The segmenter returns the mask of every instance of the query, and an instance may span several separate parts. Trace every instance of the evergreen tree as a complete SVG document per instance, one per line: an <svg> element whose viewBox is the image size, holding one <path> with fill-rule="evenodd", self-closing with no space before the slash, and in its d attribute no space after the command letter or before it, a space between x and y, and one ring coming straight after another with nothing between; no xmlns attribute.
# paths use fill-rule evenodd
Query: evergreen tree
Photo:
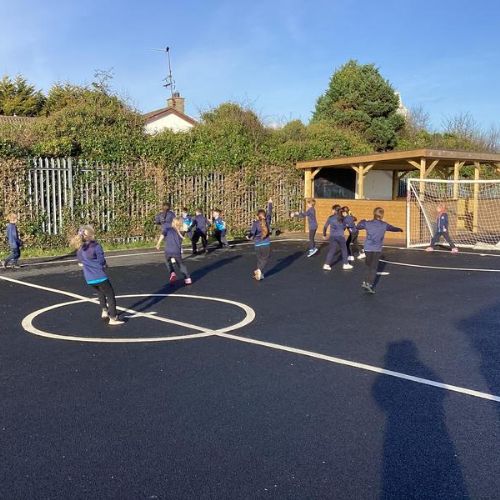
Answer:
<svg viewBox="0 0 500 500"><path fill-rule="evenodd" d="M35 116L39 114L43 107L45 98L41 91L37 91L34 86L30 85L24 77L19 75L12 79L8 76L4 76L0 81L0 115Z"/></svg>

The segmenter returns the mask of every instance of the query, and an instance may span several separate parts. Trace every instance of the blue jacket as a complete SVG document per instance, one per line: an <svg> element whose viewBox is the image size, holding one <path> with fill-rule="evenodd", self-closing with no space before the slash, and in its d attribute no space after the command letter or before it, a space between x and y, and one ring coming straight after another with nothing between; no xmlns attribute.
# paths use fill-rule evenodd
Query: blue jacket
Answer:
<svg viewBox="0 0 500 500"><path fill-rule="evenodd" d="M449 222L448 218L448 214L445 212L438 214L437 220L437 224L436 229L438 233L447 232L448 232Z"/></svg>
<svg viewBox="0 0 500 500"><path fill-rule="evenodd" d="M266 217L264 222L267 229L267 235L265 236L263 235L261 221L256 219L252 224L250 231L250 238L254 240L256 247L261 246L270 245L271 222L272 216L272 203L268 203L266 210Z"/></svg>
<svg viewBox="0 0 500 500"><path fill-rule="evenodd" d="M330 226L330 238L334 238L339 236L344 237L345 224L337 214L331 214L325 223L323 230L323 235L326 236L327 230Z"/></svg>
<svg viewBox="0 0 500 500"><path fill-rule="evenodd" d="M402 232L403 230L397 227L391 225L381 220L374 219L369 221L363 220L357 225L357 230L366 230L367 234L364 244L364 250L368 252L381 252L386 231L395 232Z"/></svg>
<svg viewBox="0 0 500 500"><path fill-rule="evenodd" d="M202 214L198 214L200 215L195 215L192 220L191 227L194 231L198 231L204 234L206 234L208 225L209 224L207 218Z"/></svg>
<svg viewBox="0 0 500 500"><path fill-rule="evenodd" d="M15 248L19 248L21 245L21 240L20 240L16 224L14 223L8 223L7 226L7 230L6 235L10 248L15 249Z"/></svg>
<svg viewBox="0 0 500 500"><path fill-rule="evenodd" d="M165 237L165 253L166 257L172 257L181 258L182 238L176 230L171 227L167 227L169 228L164 228L163 233Z"/></svg>
<svg viewBox="0 0 500 500"><path fill-rule="evenodd" d="M350 215L347 215L344 219L344 223L347 228L351 234L355 234L359 232L356 226L354 216Z"/></svg>
<svg viewBox="0 0 500 500"><path fill-rule="evenodd" d="M163 232L163 229L167 227L171 227L173 219L175 218L175 214L176 213L171 210L166 210L168 211L158 213L155 217L155 224L161 225Z"/></svg>
<svg viewBox="0 0 500 500"><path fill-rule="evenodd" d="M213 222L216 230L221 232L226 230L226 226L225 221L221 218L223 217L219 217L215 219L214 220Z"/></svg>
<svg viewBox="0 0 500 500"><path fill-rule="evenodd" d="M185 232L189 232L192 222L192 217L188 215L185 217L183 217L183 226L182 230Z"/></svg>
<svg viewBox="0 0 500 500"><path fill-rule="evenodd" d="M105 271L106 262L103 249L101 245L95 241L90 241L83 244L77 252L77 257L80 263L83 264L83 272L85 279L88 284L95 284L107 280L108 277Z"/></svg>
<svg viewBox="0 0 500 500"><path fill-rule="evenodd" d="M296 217L303 218L307 218L308 225L310 230L316 230L318 227L318 225L316 217L316 212L314 207L310 207L304 212L299 212L298 216Z"/></svg>

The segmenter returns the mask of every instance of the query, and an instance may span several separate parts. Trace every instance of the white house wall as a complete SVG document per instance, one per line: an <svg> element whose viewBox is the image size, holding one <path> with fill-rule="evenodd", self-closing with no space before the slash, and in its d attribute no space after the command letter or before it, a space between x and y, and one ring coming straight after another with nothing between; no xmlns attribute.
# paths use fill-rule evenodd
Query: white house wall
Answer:
<svg viewBox="0 0 500 500"><path fill-rule="evenodd" d="M174 132L184 132L190 130L193 126L192 124L173 114L168 115L158 119L145 125L145 132L151 134L157 133L162 131L168 129Z"/></svg>

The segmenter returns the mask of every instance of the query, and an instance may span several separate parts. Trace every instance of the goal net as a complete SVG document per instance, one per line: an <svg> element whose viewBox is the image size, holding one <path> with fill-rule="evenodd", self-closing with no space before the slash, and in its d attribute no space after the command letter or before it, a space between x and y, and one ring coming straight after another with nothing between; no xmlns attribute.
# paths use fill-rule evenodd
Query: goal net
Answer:
<svg viewBox="0 0 500 500"><path fill-rule="evenodd" d="M458 181L429 179L425 180L415 179L407 179L407 247L428 246L431 239L437 229L437 206L441 203L445 204L449 219L449 233L451 238L457 246L481 249L489 249L500 250L500 180L462 180ZM442 237L440 244L447 245Z"/></svg>

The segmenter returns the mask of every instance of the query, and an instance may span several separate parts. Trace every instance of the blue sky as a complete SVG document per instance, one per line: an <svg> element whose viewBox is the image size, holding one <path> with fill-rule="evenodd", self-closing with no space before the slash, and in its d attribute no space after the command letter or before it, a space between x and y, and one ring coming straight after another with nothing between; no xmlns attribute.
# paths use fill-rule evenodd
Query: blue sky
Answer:
<svg viewBox="0 0 500 500"><path fill-rule="evenodd" d="M3 0L0 35L0 74L22 74L38 87L47 90L55 81L90 82L96 69L113 69L115 89L141 111L146 112L164 106L168 92L161 86L166 66L163 54L150 49L169 45L172 49L173 70L178 89L187 99L187 113L196 116L203 110L230 99L250 105L269 123L282 122L297 118L308 121L318 96L325 90L332 72L351 57L365 63L374 63L401 94L407 107L422 106L430 114L432 126L439 129L445 118L467 111L483 126L500 125L500 42L498 36L500 25L500 3L496 0L332 0L328 1L272 0L267 1L179 0L107 1Z"/></svg>

